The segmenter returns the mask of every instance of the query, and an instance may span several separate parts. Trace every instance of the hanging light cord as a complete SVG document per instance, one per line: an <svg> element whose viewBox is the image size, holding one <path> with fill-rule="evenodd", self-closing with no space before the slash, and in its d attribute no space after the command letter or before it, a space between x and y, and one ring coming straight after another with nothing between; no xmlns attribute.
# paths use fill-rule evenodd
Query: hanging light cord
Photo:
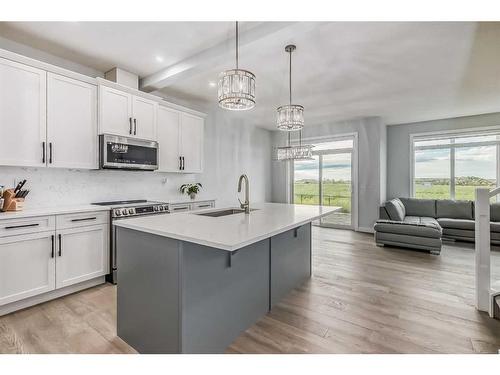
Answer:
<svg viewBox="0 0 500 375"><path fill-rule="evenodd" d="M290 48L289 55L289 96L290 106L292 103L292 51Z"/></svg>
<svg viewBox="0 0 500 375"><path fill-rule="evenodd" d="M239 60L238 51L239 46L238 39L239 39L238 32L238 21L236 21L236 69L238 69L238 64Z"/></svg>

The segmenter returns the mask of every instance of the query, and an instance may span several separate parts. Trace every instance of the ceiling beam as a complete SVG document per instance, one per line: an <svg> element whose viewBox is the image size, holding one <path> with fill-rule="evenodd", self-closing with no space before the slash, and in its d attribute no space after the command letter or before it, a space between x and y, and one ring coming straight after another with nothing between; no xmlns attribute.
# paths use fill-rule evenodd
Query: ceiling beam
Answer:
<svg viewBox="0 0 500 375"><path fill-rule="evenodd" d="M140 80L140 89L147 92L158 90L173 84L192 75L203 71L208 67L216 66L227 61L227 55L230 50L227 46L234 46L235 42L235 36L210 48L204 50L181 61L165 68ZM299 22L263 22L258 25L251 28L244 32L240 31L239 42L240 47L248 45L270 36L284 29L300 24Z"/></svg>

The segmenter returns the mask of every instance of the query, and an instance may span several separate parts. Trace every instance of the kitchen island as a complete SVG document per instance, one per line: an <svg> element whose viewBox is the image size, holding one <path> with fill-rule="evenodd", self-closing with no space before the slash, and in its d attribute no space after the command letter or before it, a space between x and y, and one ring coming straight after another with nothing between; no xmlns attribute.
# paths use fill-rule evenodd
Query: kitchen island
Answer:
<svg viewBox="0 0 500 375"><path fill-rule="evenodd" d="M141 353L221 353L242 332L264 315L292 289L311 277L311 222L341 209L335 207L264 203L251 208L249 215L234 209L220 209L137 218L115 223L116 229L118 270L117 330L120 337Z"/></svg>

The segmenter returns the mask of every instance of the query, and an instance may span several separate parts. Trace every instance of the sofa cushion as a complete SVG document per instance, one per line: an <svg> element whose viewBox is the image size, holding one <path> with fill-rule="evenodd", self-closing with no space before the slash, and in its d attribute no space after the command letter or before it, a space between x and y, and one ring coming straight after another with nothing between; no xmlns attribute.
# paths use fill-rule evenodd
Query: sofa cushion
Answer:
<svg viewBox="0 0 500 375"><path fill-rule="evenodd" d="M444 200L436 200L436 217L440 218L463 219L467 219L471 220L474 218L473 213L473 206L472 201L466 201Z"/></svg>
<svg viewBox="0 0 500 375"><path fill-rule="evenodd" d="M490 221L495 222L500 222L500 203L491 203L490 206Z"/></svg>
<svg viewBox="0 0 500 375"><path fill-rule="evenodd" d="M490 222L490 232L500 233L500 222Z"/></svg>
<svg viewBox="0 0 500 375"><path fill-rule="evenodd" d="M473 230L462 229L452 228L443 228L443 237L453 238L462 239L464 238L475 239L475 231Z"/></svg>
<svg viewBox="0 0 500 375"><path fill-rule="evenodd" d="M418 222L382 220L378 220L375 225L374 228L376 232L392 233L397 234L412 236L434 238L441 238L442 229L437 222L433 223L429 221L425 222L420 221Z"/></svg>
<svg viewBox="0 0 500 375"><path fill-rule="evenodd" d="M437 220L441 227L446 228L453 228L457 229L474 230L475 228L475 221L473 220L460 219L446 218L438 218Z"/></svg>
<svg viewBox="0 0 500 375"><path fill-rule="evenodd" d="M405 208L402 202L397 198L395 198L385 203L385 207L390 219L393 220L399 221L403 221L406 215Z"/></svg>
<svg viewBox="0 0 500 375"><path fill-rule="evenodd" d="M431 217L436 218L436 201L432 199L403 198L399 198L405 207L406 215L412 216L427 217Z"/></svg>

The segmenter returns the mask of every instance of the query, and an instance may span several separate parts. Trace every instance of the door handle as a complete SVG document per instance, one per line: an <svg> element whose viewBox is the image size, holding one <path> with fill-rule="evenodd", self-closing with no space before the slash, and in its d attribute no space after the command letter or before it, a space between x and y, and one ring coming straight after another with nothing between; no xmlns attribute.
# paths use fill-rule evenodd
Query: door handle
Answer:
<svg viewBox="0 0 500 375"><path fill-rule="evenodd" d="M53 163L52 162L52 148L53 150L52 142L50 142L49 145L49 164Z"/></svg>
<svg viewBox="0 0 500 375"><path fill-rule="evenodd" d="M138 134L137 133L137 121L135 117L134 119L134 135Z"/></svg>
<svg viewBox="0 0 500 375"><path fill-rule="evenodd" d="M62 235L60 234L58 234L59 249L58 256L61 257L62 255Z"/></svg>
<svg viewBox="0 0 500 375"><path fill-rule="evenodd" d="M129 134L132 135L132 117L129 117Z"/></svg>
<svg viewBox="0 0 500 375"><path fill-rule="evenodd" d="M43 142L42 143L42 163L45 164L46 145L45 141Z"/></svg>
<svg viewBox="0 0 500 375"><path fill-rule="evenodd" d="M54 235L51 235L51 258L54 258L55 256L55 240Z"/></svg>

